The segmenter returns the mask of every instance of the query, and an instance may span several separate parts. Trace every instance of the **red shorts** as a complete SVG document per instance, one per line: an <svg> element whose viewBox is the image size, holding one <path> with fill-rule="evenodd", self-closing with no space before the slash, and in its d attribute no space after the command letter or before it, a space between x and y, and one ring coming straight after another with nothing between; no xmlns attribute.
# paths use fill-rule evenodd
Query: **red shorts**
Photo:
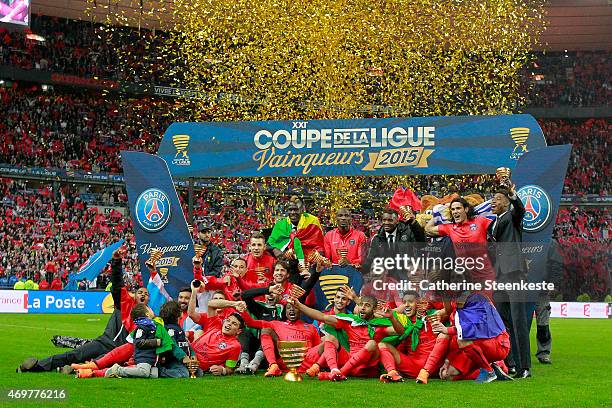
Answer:
<svg viewBox="0 0 612 408"><path fill-rule="evenodd" d="M488 339L481 339L473 340L473 344L478 345L489 362L493 362L505 359L505 357L510 353L510 342L508 333L505 331L496 337ZM462 352L457 343L457 339L454 335L450 346L450 350L448 357L450 364L462 373L466 373L470 372L474 369L472 361Z"/></svg>
<svg viewBox="0 0 612 408"><path fill-rule="evenodd" d="M378 377L379 373L378 363L380 358L372 356L368 362L359 366L354 367L348 374L348 376L357 377L365 377L374 378ZM341 346L338 355L338 366L341 367L345 365L348 361L352 355L348 352Z"/></svg>
<svg viewBox="0 0 612 408"><path fill-rule="evenodd" d="M424 367L429 355L422 353L412 353L409 355L399 352L400 358L399 364L396 363L396 369L404 376L415 378L417 377L421 369Z"/></svg>

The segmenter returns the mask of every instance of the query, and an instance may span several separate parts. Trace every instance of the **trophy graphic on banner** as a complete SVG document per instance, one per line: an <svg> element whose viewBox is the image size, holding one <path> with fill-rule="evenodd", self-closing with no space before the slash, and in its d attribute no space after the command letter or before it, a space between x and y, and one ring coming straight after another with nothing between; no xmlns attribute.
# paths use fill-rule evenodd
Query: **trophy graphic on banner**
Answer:
<svg viewBox="0 0 612 408"><path fill-rule="evenodd" d="M511 173L511 169L506 167L500 167L496 169L496 177L501 187L510 188L512 184L511 179L510 181Z"/></svg>
<svg viewBox="0 0 612 408"><path fill-rule="evenodd" d="M197 370L199 367L199 361L198 361L196 356L191 356L189 361L185 364L190 374L190 378L196 378L196 374Z"/></svg>
<svg viewBox="0 0 612 408"><path fill-rule="evenodd" d="M302 376L298 371L298 369L302 364L308 349L306 341L280 341L278 344L279 353L285 365L289 368L289 372L285 375L284 380L293 382L302 381Z"/></svg>
<svg viewBox="0 0 612 408"><path fill-rule="evenodd" d="M161 251L157 249L153 249L150 253L150 255L149 259L145 261L145 265L150 269L154 269L156 265L159 260L164 255Z"/></svg>

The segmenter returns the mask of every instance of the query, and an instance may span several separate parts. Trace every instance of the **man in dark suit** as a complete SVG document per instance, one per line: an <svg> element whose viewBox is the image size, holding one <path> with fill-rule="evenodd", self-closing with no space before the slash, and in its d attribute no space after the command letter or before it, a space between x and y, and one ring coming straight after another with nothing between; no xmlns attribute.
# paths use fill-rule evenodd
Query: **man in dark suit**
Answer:
<svg viewBox="0 0 612 408"><path fill-rule="evenodd" d="M381 220L382 226L378 232L371 240L369 252L363 267L363 273L367 274L371 272L371 268L375 258L393 258L398 254L407 254L411 257L418 255L415 242L425 242L425 237L424 230L416 220L411 211L407 211L408 219L405 221L399 221L399 214L393 208L384 208ZM392 269L388 271L391 276L398 281L407 279L407 275L405 270Z"/></svg>
<svg viewBox="0 0 612 408"><path fill-rule="evenodd" d="M524 205L516 193L514 183L509 189L501 188L496 192L491 202L492 212L497 215L497 219L488 228L489 239L493 242L493 253L495 260L496 281L506 283L519 282L527 279L527 266L521 250L522 234L522 220L525 213ZM527 301L527 294L519 291L495 291L494 296L495 305L510 335L512 349L507 360L507 366L516 367L517 372L515 378L526 378L531 376L531 364L529 328L525 305Z"/></svg>

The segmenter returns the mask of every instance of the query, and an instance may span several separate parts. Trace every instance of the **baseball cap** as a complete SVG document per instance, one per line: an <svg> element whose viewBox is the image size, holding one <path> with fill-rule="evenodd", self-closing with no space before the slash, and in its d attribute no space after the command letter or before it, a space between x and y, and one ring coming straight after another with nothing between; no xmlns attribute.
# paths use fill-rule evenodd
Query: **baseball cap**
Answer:
<svg viewBox="0 0 612 408"><path fill-rule="evenodd" d="M212 225L206 220L196 220L195 225L198 232L207 231L211 231L212 229Z"/></svg>

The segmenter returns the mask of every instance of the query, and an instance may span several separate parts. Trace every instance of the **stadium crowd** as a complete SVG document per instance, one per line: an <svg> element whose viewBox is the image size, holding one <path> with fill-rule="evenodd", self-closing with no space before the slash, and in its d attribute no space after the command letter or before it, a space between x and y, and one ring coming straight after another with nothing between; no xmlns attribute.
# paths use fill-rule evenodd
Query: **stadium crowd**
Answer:
<svg viewBox="0 0 612 408"><path fill-rule="evenodd" d="M159 76L158 62L162 59L156 52L156 43L145 48L143 39L152 34L145 30L129 32L118 30L107 32L97 24L54 17L32 15L31 29L21 32L10 32L0 27L0 64L23 68L50 71L80 76L161 84L168 82ZM524 72L527 106L545 107L560 106L602 106L607 104L612 92L610 81L612 67L609 51L594 52L558 52L536 53L530 66ZM134 62L132 67L119 64L118 52L130 55ZM33 36L40 36L42 41Z"/></svg>
<svg viewBox="0 0 612 408"><path fill-rule="evenodd" d="M131 220L116 209L125 209L128 198L122 188L106 189L99 192L69 184L57 184L57 191L52 185L27 183L17 180L3 179L0 226L0 286L12 286L20 279L32 279L37 285L45 281L50 284L57 275L65 285L70 273L77 271L90 255L113 240L123 237L128 241L130 259L124 263L127 287L134 288L141 282ZM609 288L607 272L609 268L610 213L607 209L573 207L560 209L553 235L562 248L565 264L565 285L562 292L565 299L575 299L578 294L586 293L597 299L605 297ZM258 198L241 195L226 189L231 179L226 179L222 188L195 190L194 195L194 219L205 219L212 227L211 240L223 250L225 265L248 251L248 238L252 231L269 228L287 203L273 197ZM377 216L379 212L371 207L354 210L352 228L364 232L370 240L381 225ZM322 211L321 222L326 231L335 223L332 216ZM94 284L98 288L104 289L109 278L107 270ZM179 198L187 215L188 192L179 189ZM99 207L117 208L105 213Z"/></svg>
<svg viewBox="0 0 612 408"><path fill-rule="evenodd" d="M18 167L28 166L99 172L121 173L119 150L139 150L153 153L157 150L164 130L169 124L162 112L169 106L161 99L145 98L134 104L122 107L97 92L59 91L42 91L36 84L29 87L0 88L0 99L6 107L4 111L5 120L0 123L0 137L6 142L0 145L0 162ZM561 144L570 143L574 145L564 189L564 194L594 194L605 195L610 192L610 180L606 177L611 166L607 158L608 136L611 126L608 119L588 119L584 120L547 120L540 123L549 144ZM465 187L477 185L482 192L491 192L494 179L462 178L455 180L451 178L424 177L417 180L413 188L418 191L437 191L451 184L463 191ZM362 184L373 191L380 190L384 181L379 178L367 178ZM293 180L294 187L300 186L299 180Z"/></svg>
<svg viewBox="0 0 612 408"><path fill-rule="evenodd" d="M529 69L525 73L525 78L531 87L527 94L527 106L540 107L571 106L581 107L604 106L608 104L612 93L612 85L610 81L612 69L612 63L609 52L605 51L593 52L561 52L539 53Z"/></svg>
<svg viewBox="0 0 612 408"><path fill-rule="evenodd" d="M59 277L63 286L67 281L70 273L76 272L89 257L112 241L121 238L125 238L130 249L130 258L125 264L128 286L135 287L141 282L136 258L135 243L131 227L131 222L118 211L114 210L105 214L86 204L69 184L64 184L55 192L51 186L42 186L38 188L28 188L25 181L2 179L0 190L2 197L0 212L0 281L3 286L12 286L19 280L31 280L43 288ZM105 289L109 274L103 274L96 284L98 288Z"/></svg>

